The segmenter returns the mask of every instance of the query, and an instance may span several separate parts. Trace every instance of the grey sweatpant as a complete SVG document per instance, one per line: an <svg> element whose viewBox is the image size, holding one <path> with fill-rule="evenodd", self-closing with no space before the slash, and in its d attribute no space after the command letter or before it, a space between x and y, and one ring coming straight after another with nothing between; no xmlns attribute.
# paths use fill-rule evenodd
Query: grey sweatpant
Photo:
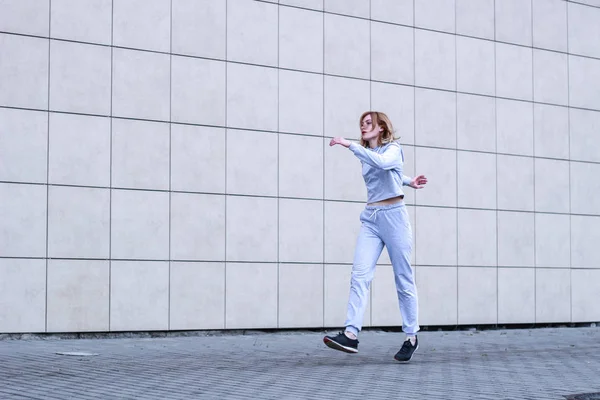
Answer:
<svg viewBox="0 0 600 400"><path fill-rule="evenodd" d="M410 260L412 248L412 231L408 214L405 206L402 202L396 204L381 206L366 206L360 217L362 225L357 241L355 252L352 272L350 293L347 310L346 330L357 335L361 329L368 298L371 282L374 276L375 268L384 246L386 246L392 263L400 309L403 321L403 331L408 335L414 335L419 331L418 318L418 300L413 271L410 264Z"/></svg>

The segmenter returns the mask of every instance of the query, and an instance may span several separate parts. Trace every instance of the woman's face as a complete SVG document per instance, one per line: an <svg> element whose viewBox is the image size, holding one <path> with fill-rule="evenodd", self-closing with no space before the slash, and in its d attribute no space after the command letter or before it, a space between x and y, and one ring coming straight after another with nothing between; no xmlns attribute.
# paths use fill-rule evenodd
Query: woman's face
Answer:
<svg viewBox="0 0 600 400"><path fill-rule="evenodd" d="M377 138L382 130L382 128L377 124L373 124L372 118L370 114L367 114L363 119L361 123L361 132L363 140L368 141L372 139Z"/></svg>

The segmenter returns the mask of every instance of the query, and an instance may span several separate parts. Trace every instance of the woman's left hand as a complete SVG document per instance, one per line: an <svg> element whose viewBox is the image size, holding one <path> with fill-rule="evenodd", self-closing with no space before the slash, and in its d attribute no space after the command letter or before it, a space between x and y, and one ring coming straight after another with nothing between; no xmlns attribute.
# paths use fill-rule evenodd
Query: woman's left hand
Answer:
<svg viewBox="0 0 600 400"><path fill-rule="evenodd" d="M409 185L411 187L415 189L420 189L424 187L424 186L427 182L427 178L423 175L419 175L412 179Z"/></svg>
<svg viewBox="0 0 600 400"><path fill-rule="evenodd" d="M349 147L351 143L351 142L347 140L342 137L333 137L330 142L330 146L335 146L333 145L339 144L345 147Z"/></svg>

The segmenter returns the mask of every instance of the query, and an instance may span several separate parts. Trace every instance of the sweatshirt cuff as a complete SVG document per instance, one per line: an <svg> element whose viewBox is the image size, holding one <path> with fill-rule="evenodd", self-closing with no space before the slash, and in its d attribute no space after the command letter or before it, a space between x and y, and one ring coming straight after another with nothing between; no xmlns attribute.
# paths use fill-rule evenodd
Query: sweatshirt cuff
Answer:
<svg viewBox="0 0 600 400"><path fill-rule="evenodd" d="M403 175L402 178L403 187L404 186L409 186L412 180L412 178Z"/></svg>

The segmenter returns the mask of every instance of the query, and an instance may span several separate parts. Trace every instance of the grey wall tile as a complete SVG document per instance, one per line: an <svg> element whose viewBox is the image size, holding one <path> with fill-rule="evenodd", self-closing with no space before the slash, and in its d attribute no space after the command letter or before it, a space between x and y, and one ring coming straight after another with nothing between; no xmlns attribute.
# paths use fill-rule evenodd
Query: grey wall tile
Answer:
<svg viewBox="0 0 600 400"><path fill-rule="evenodd" d="M48 209L48 256L54 258L96 258L109 259L110 221L110 189L53 186L49 188Z"/></svg>
<svg viewBox="0 0 600 400"><path fill-rule="evenodd" d="M498 172L497 177L498 203L498 209L509 210L534 211L534 159L530 157L524 157L505 155L497 155L497 168ZM515 171L513 174L509 171Z"/></svg>
<svg viewBox="0 0 600 400"><path fill-rule="evenodd" d="M113 49L113 68L112 111L114 116L161 120L168 120L170 113L169 95L170 65L170 59L169 55L122 49Z"/></svg>
<svg viewBox="0 0 600 400"><path fill-rule="evenodd" d="M137 259L166 260L169 256L169 193L148 191L130 190L117 190L113 189L111 201L111 257L117 259Z"/></svg>
<svg viewBox="0 0 600 400"><path fill-rule="evenodd" d="M325 256L325 263L353 263L354 249L361 225L359 219L360 214L364 209L364 203L341 202L325 201L324 230ZM346 280L346 291L348 290Z"/></svg>
<svg viewBox="0 0 600 400"><path fill-rule="evenodd" d="M600 98L598 94L600 90L600 60L596 59L573 56L569 56L569 94L570 106L575 107L586 108L600 110Z"/></svg>
<svg viewBox="0 0 600 400"><path fill-rule="evenodd" d="M112 10L113 2L110 0L94 0L88 1L66 0L53 0L51 8L50 27L50 33L53 38L57 38L110 45L112 37Z"/></svg>
<svg viewBox="0 0 600 400"><path fill-rule="evenodd" d="M311 137L305 136L280 134L279 139L279 171L278 175L279 187L279 195L283 197L294 197L319 199L323 199L324 187L324 176L323 172L324 164L324 147L323 139L319 137Z"/></svg>
<svg viewBox="0 0 600 400"><path fill-rule="evenodd" d="M495 99L490 97L470 95L457 93L457 148L461 149L494 152L496 151L496 104Z"/></svg>
<svg viewBox="0 0 600 400"><path fill-rule="evenodd" d="M419 265L440 265L453 266L457 265L457 210L453 208L418 207L416 210L416 263Z"/></svg>
<svg viewBox="0 0 600 400"><path fill-rule="evenodd" d="M451 150L427 148L415 147L416 173L425 175L428 179L428 183L426 187L416 192L416 204L421 205L452 206L456 206L457 198L457 153Z"/></svg>
<svg viewBox="0 0 600 400"><path fill-rule="evenodd" d="M242 263L228 263L226 269L226 282L227 288L226 297L225 328L230 329L257 328L277 328L277 306L278 264Z"/></svg>
<svg viewBox="0 0 600 400"><path fill-rule="evenodd" d="M341 146L330 147L329 140L324 139L324 195L325 199L336 200L365 201L367 197L364 180L362 176L362 165L353 153L347 149Z"/></svg>
<svg viewBox="0 0 600 400"><path fill-rule="evenodd" d="M535 263L534 255L535 237L534 217L533 213L518 212L498 211L498 265L506 267L533 267Z"/></svg>
<svg viewBox="0 0 600 400"><path fill-rule="evenodd" d="M370 74L370 67L368 62L366 62L369 58L369 22L364 20L331 14L325 14L324 43L324 73L352 77L369 78Z"/></svg>
<svg viewBox="0 0 600 400"><path fill-rule="evenodd" d="M226 129L175 124L171 124L171 190L221 193L225 193L226 151L226 133Z"/></svg>
<svg viewBox="0 0 600 400"><path fill-rule="evenodd" d="M535 158L535 210L545 212L555 212L570 213L570 197L569 193L570 189L569 162L561 160L552 160Z"/></svg>
<svg viewBox="0 0 600 400"><path fill-rule="evenodd" d="M169 262L142 261L111 261L110 308L110 331L148 331L157 330L162 331L168 329L169 275Z"/></svg>
<svg viewBox="0 0 600 400"><path fill-rule="evenodd" d="M354 140L360 138L360 133L359 120L362 113L370 110L369 97L370 85L368 81L359 80L335 77L325 76L324 89L324 135L327 137L342 136Z"/></svg>
<svg viewBox="0 0 600 400"><path fill-rule="evenodd" d="M225 195L213 195L182 193L171 193L170 224L171 259L180 260L191 260L214 261L224 260L225 256Z"/></svg>
<svg viewBox="0 0 600 400"><path fill-rule="evenodd" d="M47 179L48 122L48 114L44 112L0 108L0 165L0 180L39 183L45 183Z"/></svg>
<svg viewBox="0 0 600 400"><path fill-rule="evenodd" d="M11 304L11 307L1 307L0 312L0 330L5 333L20 333L45 332L46 326L46 260L26 259L6 259L0 258L0 304Z"/></svg>
<svg viewBox="0 0 600 400"><path fill-rule="evenodd" d="M170 267L170 297L169 328L173 330L212 329L225 329L225 263L205 263L171 262Z"/></svg>
<svg viewBox="0 0 600 400"><path fill-rule="evenodd" d="M458 324L496 324L498 310L497 305L498 299L497 272L497 268L484 268L458 267ZM478 282L474 286L473 282Z"/></svg>
<svg viewBox="0 0 600 400"><path fill-rule="evenodd" d="M499 41L532 46L532 10L531 1L513 0L503 0L501 1L495 1L495 39Z"/></svg>
<svg viewBox="0 0 600 400"><path fill-rule="evenodd" d="M498 268L498 323L518 323L535 320L535 270L532 268Z"/></svg>
<svg viewBox="0 0 600 400"><path fill-rule="evenodd" d="M566 54L533 49L533 62L534 72L533 76L534 90L534 99L536 102L557 104L560 105L568 105L569 101L568 68L568 59Z"/></svg>
<svg viewBox="0 0 600 400"><path fill-rule="evenodd" d="M236 128L259 129L277 131L278 86L277 69L229 63L227 67L227 126Z"/></svg>
<svg viewBox="0 0 600 400"><path fill-rule="evenodd" d="M279 277L278 284L279 288L278 299L279 328L306 327L320 327L323 325L324 303L324 272L322 264L279 264Z"/></svg>
<svg viewBox="0 0 600 400"><path fill-rule="evenodd" d="M121 188L154 189L169 190L169 183L170 137L168 124L152 122L121 119L114 119L112 123L112 186Z"/></svg>
<svg viewBox="0 0 600 400"><path fill-rule="evenodd" d="M400 138L400 142L404 144L414 144L415 128L415 103L414 88L409 86L375 82L371 82L371 110L383 112L391 119L395 133L395 137Z"/></svg>
<svg viewBox="0 0 600 400"><path fill-rule="evenodd" d="M49 174L48 178L50 183L98 186L110 186L111 135L109 118L57 113L50 113L49 146Z"/></svg>
<svg viewBox="0 0 600 400"><path fill-rule="evenodd" d="M458 212L458 265L471 266L496 266L497 262L497 224L496 211L459 209Z"/></svg>
<svg viewBox="0 0 600 400"><path fill-rule="evenodd" d="M171 12L171 1L167 0L113 0L113 45L118 46L139 49L145 49L166 52L170 52Z"/></svg>
<svg viewBox="0 0 600 400"><path fill-rule="evenodd" d="M371 22L371 79L381 81L410 84L414 84L414 32L411 28L384 23Z"/></svg>
<svg viewBox="0 0 600 400"><path fill-rule="evenodd" d="M454 33L456 24L455 17L455 0L414 0L415 26L418 27L441 31L452 33Z"/></svg>
<svg viewBox="0 0 600 400"><path fill-rule="evenodd" d="M590 7L570 2L568 4L568 45L570 53L599 58L600 56L600 28L598 21L600 20L600 8Z"/></svg>
<svg viewBox="0 0 600 400"><path fill-rule="evenodd" d="M578 0L578 3L581 4L598 7L600 7L600 1L598 0Z"/></svg>
<svg viewBox="0 0 600 400"><path fill-rule="evenodd" d="M431 324L440 323L446 325L453 325L457 323L458 315L458 290L457 267L417 266L417 283L419 290L419 324Z"/></svg>
<svg viewBox="0 0 600 400"><path fill-rule="evenodd" d="M3 84L0 94L0 106L6 106L40 109L48 109L48 77L49 61L48 40L0 33L0 46L4 55L0 59L0 80Z"/></svg>
<svg viewBox="0 0 600 400"><path fill-rule="evenodd" d="M533 72L532 49L528 48L500 43L496 43L496 95L500 97L528 100L532 100L533 96L533 85L532 87Z"/></svg>
<svg viewBox="0 0 600 400"><path fill-rule="evenodd" d="M600 173L600 164L583 163L579 162L571 162L570 174L571 194L571 212L578 214L589 214L600 215L600 180L597 179Z"/></svg>
<svg viewBox="0 0 600 400"><path fill-rule="evenodd" d="M0 196L3 200L3 205L0 209L0 257L46 257L46 226L47 204L47 188L43 185L33 185L0 183Z"/></svg>
<svg viewBox="0 0 600 400"><path fill-rule="evenodd" d="M172 3L172 51L176 54L184 54L225 60L226 56L226 14L227 2L220 0L177 0Z"/></svg>
<svg viewBox="0 0 600 400"><path fill-rule="evenodd" d="M399 24L409 25L413 25L414 8L412 0L371 0L371 11L370 18L373 20L377 20Z"/></svg>
<svg viewBox="0 0 600 400"><path fill-rule="evenodd" d="M50 110L93 114L109 115L111 110L111 51L109 47L67 42L52 40L50 47L50 106Z"/></svg>
<svg viewBox="0 0 600 400"><path fill-rule="evenodd" d="M323 262L324 244L324 237L323 233L324 221L324 208L323 201L311 200L279 199L279 260L282 262Z"/></svg>
<svg viewBox="0 0 600 400"><path fill-rule="evenodd" d="M49 260L48 265L47 302L48 300L47 320L48 332L83 332L87 331L96 332L109 330L109 261L105 260Z"/></svg>
<svg viewBox="0 0 600 400"><path fill-rule="evenodd" d="M494 40L494 17L495 13L494 6L494 0L456 0L456 32L459 34L489 39Z"/></svg>
<svg viewBox="0 0 600 400"><path fill-rule="evenodd" d="M533 46L536 47L566 52L567 50L567 2L560 0L533 0L532 4L533 20Z"/></svg>
<svg viewBox="0 0 600 400"><path fill-rule="evenodd" d="M279 4L284 5L289 5L311 9L320 10L322 11L324 6L323 4L325 0L279 0Z"/></svg>
<svg viewBox="0 0 600 400"><path fill-rule="evenodd" d="M323 120L324 84L322 75L283 70L279 70L279 96L278 100L279 112L279 131L316 135L323 135Z"/></svg>
<svg viewBox="0 0 600 400"><path fill-rule="evenodd" d="M571 271L567 269L557 269L553 270L545 269L538 269L535 276L536 282L535 292L536 296L536 313L535 320L539 323L546 323L566 321L570 321L571 315Z"/></svg>
<svg viewBox="0 0 600 400"><path fill-rule="evenodd" d="M226 226L226 257L228 261L277 262L277 229L278 201L274 198L267 198L240 196L228 196L226 202L226 211L227 215Z"/></svg>
<svg viewBox="0 0 600 400"><path fill-rule="evenodd" d="M490 95L495 95L495 82L494 43L490 41L461 37L456 37L457 67L457 91Z"/></svg>
<svg viewBox="0 0 600 400"><path fill-rule="evenodd" d="M364 0L324 0L324 10L328 12L341 14L358 17L368 18L370 13L369 6L369 2Z"/></svg>
<svg viewBox="0 0 600 400"><path fill-rule="evenodd" d="M496 99L496 105L497 127L497 151L500 153L506 153L522 155L533 155L533 104L528 102L500 99Z"/></svg>
<svg viewBox="0 0 600 400"><path fill-rule="evenodd" d="M277 134L271 133L230 129L227 133L227 164L226 168L227 178L227 193L251 195L261 195L276 196L278 192L278 141Z"/></svg>
<svg viewBox="0 0 600 400"><path fill-rule="evenodd" d="M539 157L549 157L569 159L569 108L553 106L541 104L534 104L534 145L535 155Z"/></svg>
<svg viewBox="0 0 600 400"><path fill-rule="evenodd" d="M565 145L570 151L570 158L573 160L600 162L600 153L598 150L598 141L600 138L600 112L576 109L572 108L567 111L565 108L564 113L569 112L570 136L570 147Z"/></svg>
<svg viewBox="0 0 600 400"><path fill-rule="evenodd" d="M600 248L598 244L600 240L600 229L599 218L596 216L580 216L572 215L571 220L571 268L592 268L596 269L600 261Z"/></svg>
<svg viewBox="0 0 600 400"><path fill-rule="evenodd" d="M458 183L457 187L458 193L458 207L469 207L495 209L497 202L497 158L496 154L492 154L457 151L458 163L457 179Z"/></svg>
<svg viewBox="0 0 600 400"><path fill-rule="evenodd" d="M47 37L49 34L49 24L50 0L30 0L26 1L20 0L4 0L0 5L0 31L12 32L16 33L43 36Z"/></svg>
<svg viewBox="0 0 600 400"><path fill-rule="evenodd" d="M279 67L316 72L323 72L324 25L323 19L325 14L318 12L288 7L280 7L279 12Z"/></svg>
<svg viewBox="0 0 600 400"><path fill-rule="evenodd" d="M215 125L225 125L226 111L226 63L224 62L187 57L173 56L171 62L171 117L172 121L187 123Z"/></svg>
<svg viewBox="0 0 600 400"><path fill-rule="evenodd" d="M227 13L227 60L236 61L265 65L276 66L278 62L278 6L266 3L248 0L238 0L234 2L228 2Z"/></svg>
<svg viewBox="0 0 600 400"><path fill-rule="evenodd" d="M452 92L415 88L415 144L448 148L456 148L456 116L457 112L456 99L456 94Z"/></svg>
<svg viewBox="0 0 600 400"><path fill-rule="evenodd" d="M597 283L600 278L600 270L573 270L571 273L572 297L571 322L588 321L596 321L600 316L598 309L595 305L600 301L600 297L597 288Z"/></svg>
<svg viewBox="0 0 600 400"><path fill-rule="evenodd" d="M455 37L452 35L421 30L415 30L415 85L441 89L456 90L456 66Z"/></svg>
<svg viewBox="0 0 600 400"><path fill-rule="evenodd" d="M537 267L557 267L568 268L571 264L571 240L570 215L549 214L535 213L535 259Z"/></svg>

